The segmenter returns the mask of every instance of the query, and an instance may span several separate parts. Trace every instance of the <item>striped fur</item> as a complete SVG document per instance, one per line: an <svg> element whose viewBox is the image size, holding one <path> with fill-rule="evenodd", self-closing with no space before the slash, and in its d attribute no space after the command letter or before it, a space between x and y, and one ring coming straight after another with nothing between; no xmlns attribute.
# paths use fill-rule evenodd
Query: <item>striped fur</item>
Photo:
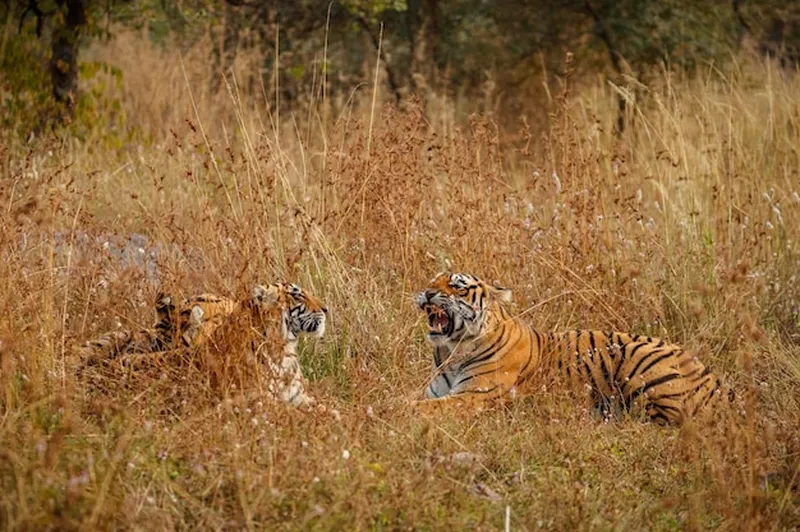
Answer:
<svg viewBox="0 0 800 532"><path fill-rule="evenodd" d="M430 329L428 339L434 346L434 375L427 388L427 400L418 403L426 409L451 403L479 403L499 397L530 383L535 375L550 380L557 376L576 387L588 388L595 408L607 415L642 407L650 419L661 422L680 424L723 395L720 380L696 357L677 346L658 339L625 333L581 330L544 334L534 330L506 310L502 303L510 300L511 292L497 285L491 286L470 274L439 274L417 298L418 306L427 312Z"/></svg>
<svg viewBox="0 0 800 532"><path fill-rule="evenodd" d="M327 310L320 301L293 284L276 283L265 287L257 286L248 300L239 302L206 294L188 300L181 308L176 329L181 341L206 355L207 365L221 381L239 383L260 381L272 398L297 406L308 406L316 401L305 393L305 382L296 353L298 337L302 334L311 334L320 337L324 334Z"/></svg>
<svg viewBox="0 0 800 532"><path fill-rule="evenodd" d="M239 301L210 294L202 294L185 299L176 309L171 297L160 294L155 307L159 318L154 328L134 332L120 331L110 333L89 342L81 349L84 366L124 355L132 355L177 349L184 350L188 349L210 355L203 359L215 368L237 373L247 372L247 368L232 368L238 363L255 358L267 371L255 371L265 377L266 388L273 397L296 406L310 404L315 401L305 394L303 377L296 353L297 339L302 334L311 334L320 337L324 334L327 310L321 302L296 285L285 283L274 283L267 286L255 286L249 298Z"/></svg>
<svg viewBox="0 0 800 532"><path fill-rule="evenodd" d="M141 353L150 353L166 350L171 346L174 333L173 317L175 309L171 296L159 293L155 302L155 307L157 318L156 324L151 328L147 329L114 331L104 334L97 338L88 341L77 351L81 362L81 368L115 359L123 355Z"/></svg>
<svg viewBox="0 0 800 532"><path fill-rule="evenodd" d="M258 285L253 288L250 298L238 301L210 294L203 294L186 299L176 314L176 323L169 329L174 331L178 342L186 346L198 347L206 342L221 325L230 321L231 317L250 312L254 315L270 316L272 322L280 327L281 335L285 341L294 345L301 334L313 334L319 337L324 335L327 310L321 301L307 293L297 285L286 283L273 283L266 287ZM270 320L265 320L259 327L271 327Z"/></svg>

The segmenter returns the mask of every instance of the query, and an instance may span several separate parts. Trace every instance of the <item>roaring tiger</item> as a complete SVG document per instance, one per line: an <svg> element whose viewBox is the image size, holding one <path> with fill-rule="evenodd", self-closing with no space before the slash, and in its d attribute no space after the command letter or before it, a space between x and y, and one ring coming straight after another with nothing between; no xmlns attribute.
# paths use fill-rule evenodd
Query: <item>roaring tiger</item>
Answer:
<svg viewBox="0 0 800 532"><path fill-rule="evenodd" d="M573 385L590 387L594 406L607 415L639 404L652 421L680 424L722 395L721 381L701 362L682 348L659 339L626 333L579 330L545 334L534 330L507 311L503 304L511 301L511 291L495 283L491 285L472 275L460 273L443 273L437 275L426 289L417 295L417 305L427 314L429 329L427 337L434 347L433 356L434 375L427 388L426 398L416 404L424 410L446 405L465 403L476 406L530 383L537 374L549 378L558 375Z"/></svg>
<svg viewBox="0 0 800 532"><path fill-rule="evenodd" d="M303 376L296 353L297 339L302 333L322 337L325 331L327 310L323 303L296 285L287 283L274 283L267 286L255 285L249 297L239 301L210 294L202 294L188 298L177 309L171 296L159 294L156 304L158 322L153 328L133 332L123 331L113 332L86 343L82 350L82 356L86 365L127 355L177 350L203 352L205 362L220 372L243 373L247 368L234 366L240 363L255 361L266 367L267 391L276 398L296 406L311 405L316 401L305 393Z"/></svg>

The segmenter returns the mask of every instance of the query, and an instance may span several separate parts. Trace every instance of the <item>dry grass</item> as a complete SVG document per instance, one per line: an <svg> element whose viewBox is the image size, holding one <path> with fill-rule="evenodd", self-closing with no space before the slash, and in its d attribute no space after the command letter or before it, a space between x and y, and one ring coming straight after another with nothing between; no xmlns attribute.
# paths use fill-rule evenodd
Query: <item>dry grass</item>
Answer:
<svg viewBox="0 0 800 532"><path fill-rule="evenodd" d="M196 98L197 114L173 63L140 61L147 67L127 74L129 94L147 86L154 105L127 114L152 130L151 142L111 151L98 142L41 141L29 151L10 142L2 155L0 381L0 522L13 529L68 528L501 529L510 514L511 529L793 529L800 526L800 327L798 313L800 242L800 80L781 80L766 68L729 77L711 71L701 79L649 86L634 132L620 142L598 125L612 123L614 96L604 87L563 95L549 131L537 137L476 119L461 127L433 127L418 109L397 111L379 105L374 118L347 105L336 121L318 120L316 112L285 116L276 128L257 98ZM694 427L662 428L632 420L603 425L566 395L551 389L471 419L419 419L407 405L426 385L431 356L412 297L438 270L470 271L515 288L515 308L540 330L571 327L613 328L658 335L694 348L754 406L745 428L724 435ZM73 344L113 328L148 325L156 291L241 293L251 282L294 280L322 298L331 310L326 339L305 342L301 355L310 390L330 411L306 413L269 403L220 397L189 364L160 372L121 372L102 393L71 372ZM771 486L758 489L761 463L769 464ZM168 88L148 84L156 74L172 81ZM168 95L181 104L165 108Z"/></svg>

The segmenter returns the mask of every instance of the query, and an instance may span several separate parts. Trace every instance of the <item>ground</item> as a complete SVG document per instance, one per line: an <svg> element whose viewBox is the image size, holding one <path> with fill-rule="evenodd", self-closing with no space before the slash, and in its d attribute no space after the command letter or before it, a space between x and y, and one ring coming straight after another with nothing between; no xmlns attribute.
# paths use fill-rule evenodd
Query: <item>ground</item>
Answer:
<svg viewBox="0 0 800 532"><path fill-rule="evenodd" d="M256 101L223 130L202 111L175 104L181 120L164 139L123 147L67 138L38 140L31 146L8 143L3 154L0 346L2 405L0 432L0 522L13 529L67 528L458 529L565 530L794 529L800 525L800 324L798 320L800 81L772 79L758 71L742 81L713 71L701 79L654 83L624 138L602 128L613 121L615 96L605 86L564 94L545 130L518 132L481 117L463 125L427 119L420 108L361 107L328 122L314 121L301 136L290 121L274 130ZM414 293L442 270L465 271L500 282L514 290L514 309L540 331L589 326L659 336L692 349L741 394L748 421L735 432L655 426L633 418L604 424L568 394L550 385L478 416L422 417L411 408L430 376L431 352L424 338L425 319L413 304ZM300 353L309 388L326 410L308 412L210 389L207 377L187 364L141 372L120 369L100 389L72 372L74 346L106 330L147 325L153 320L152 301L159 289L185 295L205 291L234 295L273 279L297 282L322 299L330 310L327 337L303 342Z"/></svg>

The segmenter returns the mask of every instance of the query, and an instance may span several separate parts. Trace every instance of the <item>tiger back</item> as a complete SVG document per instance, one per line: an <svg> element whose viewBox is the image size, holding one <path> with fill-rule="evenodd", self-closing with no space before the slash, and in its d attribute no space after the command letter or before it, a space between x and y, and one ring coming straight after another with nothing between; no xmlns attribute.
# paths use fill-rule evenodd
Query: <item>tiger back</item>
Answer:
<svg viewBox="0 0 800 532"><path fill-rule="evenodd" d="M176 311L170 315L174 321L164 328L173 335L167 340L176 346L185 347L198 347L204 344L213 334L220 327L231 321L231 317L240 314L243 306L247 304L247 300L239 301L209 293L203 293L184 300Z"/></svg>

